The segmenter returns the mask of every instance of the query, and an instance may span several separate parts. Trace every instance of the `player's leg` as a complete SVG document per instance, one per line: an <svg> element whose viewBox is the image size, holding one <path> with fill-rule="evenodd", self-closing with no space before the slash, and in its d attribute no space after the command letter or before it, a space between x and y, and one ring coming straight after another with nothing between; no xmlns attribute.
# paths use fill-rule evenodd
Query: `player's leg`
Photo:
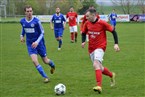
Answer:
<svg viewBox="0 0 145 97"><path fill-rule="evenodd" d="M57 38L59 43L58 44L58 50L61 50L62 45L63 41L62 43L63 31L64 29L63 28L59 28L58 34L58 38Z"/></svg>
<svg viewBox="0 0 145 97"><path fill-rule="evenodd" d="M111 24L115 30L116 22L115 21L111 21Z"/></svg>
<svg viewBox="0 0 145 97"><path fill-rule="evenodd" d="M98 93L101 93L102 91L102 74L101 67L100 69L101 64L98 60L94 60L93 66L94 66L95 71L96 81L97 85L93 88L94 91L98 91Z"/></svg>
<svg viewBox="0 0 145 97"><path fill-rule="evenodd" d="M62 42L60 39L60 32L58 28L56 29L55 27L54 31L55 37L58 42L58 50L61 50L61 46Z"/></svg>
<svg viewBox="0 0 145 97"><path fill-rule="evenodd" d="M115 30L116 28L115 29L116 26L116 21L114 21L113 26Z"/></svg>
<svg viewBox="0 0 145 97"><path fill-rule="evenodd" d="M91 54L90 54L92 62L93 62L93 66L95 71L96 78L96 82L97 84L93 89L94 91L98 91L98 93L101 93L102 91L102 71L103 67L102 64L104 53L105 52L101 49L97 49Z"/></svg>
<svg viewBox="0 0 145 97"><path fill-rule="evenodd" d="M110 24L113 25L113 21L111 20L110 19Z"/></svg>
<svg viewBox="0 0 145 97"><path fill-rule="evenodd" d="M33 49L31 46L31 43L27 43L27 49L33 63L40 74L44 79L44 82L48 82L49 81L48 77L44 71L41 65L39 64L37 54L37 52L38 54L37 49Z"/></svg>
<svg viewBox="0 0 145 97"><path fill-rule="evenodd" d="M40 74L44 79L44 82L49 82L49 79L41 65L39 64L38 59L36 54L31 54L30 56L32 60L32 61L34 64L36 68Z"/></svg>
<svg viewBox="0 0 145 97"><path fill-rule="evenodd" d="M75 26L73 26L74 31L75 35L75 42L77 42L77 34L78 36L77 29L77 25Z"/></svg>
<svg viewBox="0 0 145 97"><path fill-rule="evenodd" d="M99 68L102 71L102 74L103 74L110 77L111 78L111 85L113 87L115 85L115 73L110 71L107 67L105 67L102 65L103 57L104 56L104 51L102 49L97 49L97 50L95 50L94 55L95 58L94 58L96 61L94 61L94 68L97 69ZM96 80L97 80L97 77L98 75L97 74L99 71L96 71ZM98 77L98 80L101 79ZM98 67L97 66L100 66L100 68ZM95 63L96 62L96 63ZM96 67L95 66L96 66ZM100 74L99 74L100 75ZM98 85L99 85L99 84Z"/></svg>
<svg viewBox="0 0 145 97"><path fill-rule="evenodd" d="M53 61L47 58L47 56L43 57L42 58L42 59L44 63L49 65L51 67L50 72L52 75L54 73L55 69L55 65Z"/></svg>
<svg viewBox="0 0 145 97"><path fill-rule="evenodd" d="M73 26L71 26L69 27L70 31L70 35L71 43L74 43L74 40L75 38Z"/></svg>
<svg viewBox="0 0 145 97"><path fill-rule="evenodd" d="M110 71L107 67L104 67L103 72L102 70L102 74L103 74L110 77L111 79L111 87L115 86L115 73Z"/></svg>
<svg viewBox="0 0 145 97"><path fill-rule="evenodd" d="M55 69L55 65L53 61L49 59L48 58L46 52L46 48L44 42L45 41L41 41L38 46L37 49L38 53L41 57L44 63L49 65L51 68L50 73L53 74Z"/></svg>
<svg viewBox="0 0 145 97"><path fill-rule="evenodd" d="M61 50L62 44L62 37L59 36L58 39L59 45L58 46L58 50Z"/></svg>

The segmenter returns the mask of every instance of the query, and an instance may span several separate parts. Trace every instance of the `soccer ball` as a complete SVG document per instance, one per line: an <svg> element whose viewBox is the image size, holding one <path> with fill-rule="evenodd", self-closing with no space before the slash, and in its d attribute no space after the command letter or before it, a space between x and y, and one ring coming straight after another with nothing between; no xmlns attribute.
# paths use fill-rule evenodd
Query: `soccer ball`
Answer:
<svg viewBox="0 0 145 97"><path fill-rule="evenodd" d="M56 94L57 95L62 95L66 93L66 86L64 84L60 83L56 85L55 84L54 91Z"/></svg>

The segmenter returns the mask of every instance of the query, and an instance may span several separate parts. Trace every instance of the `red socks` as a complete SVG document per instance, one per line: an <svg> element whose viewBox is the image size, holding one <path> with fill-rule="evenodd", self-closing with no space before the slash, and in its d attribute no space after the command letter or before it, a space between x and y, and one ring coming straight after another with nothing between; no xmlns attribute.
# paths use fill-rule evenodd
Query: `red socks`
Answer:
<svg viewBox="0 0 145 97"><path fill-rule="evenodd" d="M97 86L100 86L101 88L102 84L102 74L106 75L110 77L112 77L112 72L111 72L105 67L104 66L104 71L103 72L99 69L95 71L96 75L96 78Z"/></svg>
<svg viewBox="0 0 145 97"><path fill-rule="evenodd" d="M71 40L74 41L74 33L71 33Z"/></svg>
<svg viewBox="0 0 145 97"><path fill-rule="evenodd" d="M102 72L103 74L108 76L111 77L112 77L112 72L111 72L105 67L104 66L104 71Z"/></svg>
<svg viewBox="0 0 145 97"><path fill-rule="evenodd" d="M77 33L71 33L71 40L74 41L74 39L77 39Z"/></svg>
<svg viewBox="0 0 145 97"><path fill-rule="evenodd" d="M96 70L95 74L96 72L96 78L97 86L100 86L101 88L102 84L102 72L99 68L99 70Z"/></svg>

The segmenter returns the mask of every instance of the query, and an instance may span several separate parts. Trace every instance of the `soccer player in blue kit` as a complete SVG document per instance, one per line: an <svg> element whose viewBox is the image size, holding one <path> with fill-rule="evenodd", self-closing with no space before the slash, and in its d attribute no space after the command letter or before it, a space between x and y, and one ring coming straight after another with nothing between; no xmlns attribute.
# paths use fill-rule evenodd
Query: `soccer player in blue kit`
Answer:
<svg viewBox="0 0 145 97"><path fill-rule="evenodd" d="M109 19L111 24L115 29L116 23L117 13L116 15L115 10L114 8L112 12L112 13L109 14Z"/></svg>
<svg viewBox="0 0 145 97"><path fill-rule="evenodd" d="M56 8L56 12L52 17L52 18L50 22L50 25L51 29L55 29L54 30L55 37L58 42L59 46L58 44L58 50L61 50L62 40L63 32L66 24L66 20L63 14L60 13L60 8L58 7ZM54 23L54 28L52 24Z"/></svg>
<svg viewBox="0 0 145 97"><path fill-rule="evenodd" d="M40 20L35 17L31 16L33 15L33 10L31 6L27 5L24 9L26 17L25 15L24 19L23 17L20 22L22 26L22 30L20 38L21 42L23 42L24 44L25 40L24 37L26 33L26 43L28 52L36 68L40 74L44 79L45 84L46 83L50 81L49 77L47 75L44 71L42 67L39 63L38 61L38 57L37 55L38 53L41 57L44 63L49 65L51 67L50 72L52 74L53 74L55 69L55 65L52 60L48 59L47 55L46 54L46 49L44 39L44 31L42 26Z"/></svg>

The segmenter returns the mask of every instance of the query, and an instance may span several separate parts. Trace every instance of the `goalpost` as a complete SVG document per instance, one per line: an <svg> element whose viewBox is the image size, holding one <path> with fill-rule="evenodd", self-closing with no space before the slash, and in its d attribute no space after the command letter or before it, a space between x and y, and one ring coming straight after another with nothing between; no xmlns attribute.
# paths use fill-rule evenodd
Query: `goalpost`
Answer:
<svg viewBox="0 0 145 97"><path fill-rule="evenodd" d="M0 20L3 15L6 19L6 5L0 5Z"/></svg>

